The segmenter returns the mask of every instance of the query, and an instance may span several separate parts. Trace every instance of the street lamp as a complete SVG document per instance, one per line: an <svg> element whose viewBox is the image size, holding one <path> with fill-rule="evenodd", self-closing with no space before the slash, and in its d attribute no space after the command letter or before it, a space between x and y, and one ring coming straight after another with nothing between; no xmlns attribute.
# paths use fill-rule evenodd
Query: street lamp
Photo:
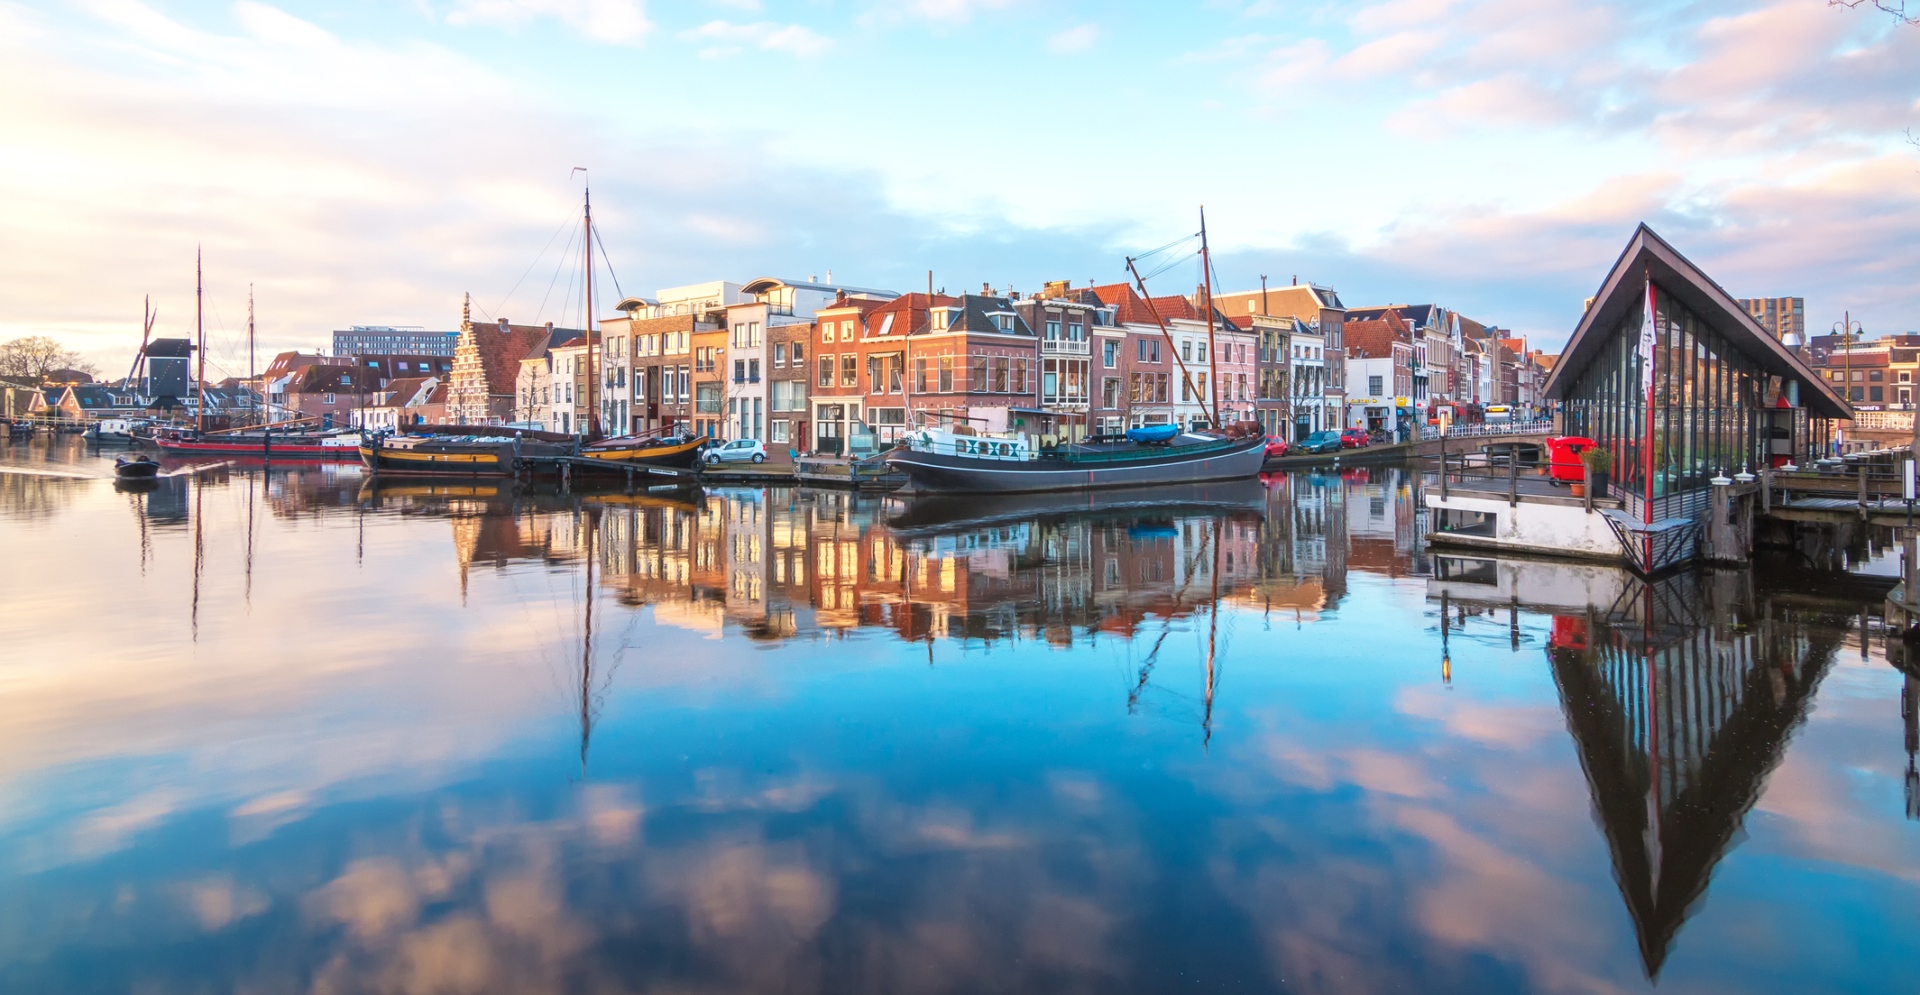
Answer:
<svg viewBox="0 0 1920 995"><path fill-rule="evenodd" d="M1845 351L1843 356L1844 398L1850 406L1854 400L1853 393L1854 389L1851 377L1851 345L1857 334L1865 332L1860 323L1850 318L1850 311L1843 311L1843 321L1832 326L1841 346ZM1841 449L1845 446L1844 429L1841 429ZM1860 394L1864 400L1865 394L1864 388Z"/></svg>

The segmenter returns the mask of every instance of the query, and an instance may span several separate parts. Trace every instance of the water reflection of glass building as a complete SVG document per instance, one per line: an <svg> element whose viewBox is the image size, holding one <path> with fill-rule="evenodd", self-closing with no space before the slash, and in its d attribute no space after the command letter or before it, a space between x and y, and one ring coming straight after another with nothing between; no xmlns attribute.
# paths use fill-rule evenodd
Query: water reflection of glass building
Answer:
<svg viewBox="0 0 1920 995"><path fill-rule="evenodd" d="M1680 929L1697 907L1719 862L1741 839L1741 824L1759 796L1840 648L1848 611L1829 611L1755 592L1750 572L1685 573L1651 583L1618 568L1438 556L1428 596L1443 606L1552 613L1548 660L1624 902L1648 978L1657 978Z"/></svg>

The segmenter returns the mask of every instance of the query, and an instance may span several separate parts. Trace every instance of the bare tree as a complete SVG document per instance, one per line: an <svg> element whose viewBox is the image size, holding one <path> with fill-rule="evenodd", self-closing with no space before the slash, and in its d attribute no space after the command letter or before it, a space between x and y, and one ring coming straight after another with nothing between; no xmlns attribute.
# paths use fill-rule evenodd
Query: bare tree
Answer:
<svg viewBox="0 0 1920 995"><path fill-rule="evenodd" d="M92 376L98 373L98 368L78 354L66 349L56 340L43 336L24 336L0 344L0 375L29 378L42 381L48 374L61 370L76 370Z"/></svg>
<svg viewBox="0 0 1920 995"><path fill-rule="evenodd" d="M1841 7L1852 9L1867 7L1883 12L1906 24L1920 24L1920 11L1909 13L1908 0L1828 0L1828 7Z"/></svg>

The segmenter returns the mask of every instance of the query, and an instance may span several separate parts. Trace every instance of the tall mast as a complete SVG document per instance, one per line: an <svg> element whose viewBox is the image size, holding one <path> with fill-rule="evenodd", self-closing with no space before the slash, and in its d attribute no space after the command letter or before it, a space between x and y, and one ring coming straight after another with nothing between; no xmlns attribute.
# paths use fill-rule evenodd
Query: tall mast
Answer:
<svg viewBox="0 0 1920 995"><path fill-rule="evenodd" d="M599 436L599 423L596 396L596 381L601 372L594 367L594 332L592 278L592 237L590 191L589 186L584 188L584 251L583 258L585 269L584 287L585 291L584 313L586 327L585 354L588 368L587 395L589 413L587 437L590 441Z"/></svg>
<svg viewBox="0 0 1920 995"><path fill-rule="evenodd" d="M197 245L196 250L196 331L198 358L197 387L198 402L196 416L196 431L203 434L205 430L205 343L203 313L203 277L201 251Z"/></svg>
<svg viewBox="0 0 1920 995"><path fill-rule="evenodd" d="M1214 336L1214 312L1211 288L1211 271L1210 254L1207 239L1203 205L1200 210L1201 258L1203 266L1204 302L1207 332L1208 366L1210 385L1211 420L1216 431L1221 430L1218 407L1220 388L1215 362L1217 357Z"/></svg>
<svg viewBox="0 0 1920 995"><path fill-rule="evenodd" d="M249 364L248 390L255 392L252 406L256 416L264 415L259 409L263 392L259 391L255 382L256 372L256 358L253 284L249 283L248 340ZM260 421L265 422L264 417L259 417Z"/></svg>

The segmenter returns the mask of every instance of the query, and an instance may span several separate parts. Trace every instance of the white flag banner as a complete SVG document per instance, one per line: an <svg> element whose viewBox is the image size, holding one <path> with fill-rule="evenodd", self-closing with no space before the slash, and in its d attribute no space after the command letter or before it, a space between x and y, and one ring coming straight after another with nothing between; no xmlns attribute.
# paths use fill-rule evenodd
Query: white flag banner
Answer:
<svg viewBox="0 0 1920 995"><path fill-rule="evenodd" d="M1650 280L1646 284L1643 321L1638 347L1642 376L1642 390L1650 397L1654 381L1655 328L1655 306L1654 287Z"/></svg>

